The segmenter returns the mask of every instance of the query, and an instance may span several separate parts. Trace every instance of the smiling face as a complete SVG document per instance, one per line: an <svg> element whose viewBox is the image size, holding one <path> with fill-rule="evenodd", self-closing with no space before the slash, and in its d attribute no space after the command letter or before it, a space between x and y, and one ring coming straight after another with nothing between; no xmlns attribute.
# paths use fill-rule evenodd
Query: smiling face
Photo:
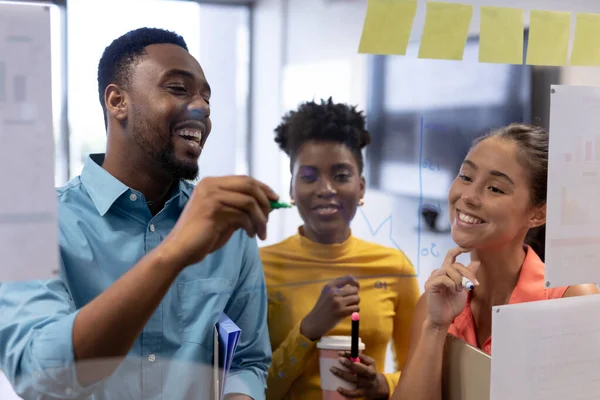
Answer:
<svg viewBox="0 0 600 400"><path fill-rule="evenodd" d="M515 241L522 242L529 228L542 225L545 221L545 205L533 206L531 199L531 185L527 171L518 160L519 148L515 141L495 137L491 137L480 142L474 146L465 159L458 175L453 182L449 191L449 206L453 240L460 246L467 248L499 248Z"/></svg>
<svg viewBox="0 0 600 400"><path fill-rule="evenodd" d="M162 167L168 174L177 179L195 179L198 172L198 159L211 129L209 102L211 93L202 69L194 57L181 47L173 44L157 44L146 47L146 54L133 68L131 75L131 89L123 94L113 84L107 88L109 102L119 102L126 98L127 110L118 115L128 137L128 146L134 145Z"/></svg>
<svg viewBox="0 0 600 400"><path fill-rule="evenodd" d="M314 242L329 244L334 243L340 243L347 239L350 233L350 222L354 217L359 200L364 196L365 185L364 178L361 177L356 159L349 148L341 143L325 141L308 141L300 148L295 157L292 175L291 196L295 201L299 212L304 222L304 234Z"/></svg>

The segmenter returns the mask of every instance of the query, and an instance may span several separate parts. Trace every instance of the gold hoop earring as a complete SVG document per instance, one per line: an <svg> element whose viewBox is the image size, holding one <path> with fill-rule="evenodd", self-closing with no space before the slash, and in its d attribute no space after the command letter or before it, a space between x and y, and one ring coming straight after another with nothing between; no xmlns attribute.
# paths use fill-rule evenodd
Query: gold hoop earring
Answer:
<svg viewBox="0 0 600 400"><path fill-rule="evenodd" d="M359 206L363 206L365 203L364 199L361 198L358 203Z"/></svg>

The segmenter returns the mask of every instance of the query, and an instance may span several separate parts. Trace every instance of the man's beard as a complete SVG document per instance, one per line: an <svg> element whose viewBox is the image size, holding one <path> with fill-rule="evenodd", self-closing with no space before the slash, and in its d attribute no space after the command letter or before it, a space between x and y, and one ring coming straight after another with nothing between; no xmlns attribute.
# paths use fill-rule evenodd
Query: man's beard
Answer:
<svg viewBox="0 0 600 400"><path fill-rule="evenodd" d="M171 134L165 141L159 128L152 129L149 123L140 117L139 113L135 119L139 123L133 125L133 137L137 144L171 176L174 180L195 180L198 176L199 168L197 163L193 162L178 160L175 155L173 138ZM151 136L157 137L157 141L153 143L147 138ZM154 135L149 134L154 131ZM158 142L166 142L161 144Z"/></svg>

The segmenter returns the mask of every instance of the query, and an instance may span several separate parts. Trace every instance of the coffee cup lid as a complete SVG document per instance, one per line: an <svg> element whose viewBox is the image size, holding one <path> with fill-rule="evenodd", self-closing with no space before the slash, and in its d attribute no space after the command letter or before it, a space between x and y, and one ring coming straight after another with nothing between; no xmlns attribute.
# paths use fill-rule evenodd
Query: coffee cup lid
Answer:
<svg viewBox="0 0 600 400"><path fill-rule="evenodd" d="M324 336L317 344L317 348L325 350L338 350L347 351L351 350L351 336ZM360 351L364 350L366 346L359 337L359 349Z"/></svg>

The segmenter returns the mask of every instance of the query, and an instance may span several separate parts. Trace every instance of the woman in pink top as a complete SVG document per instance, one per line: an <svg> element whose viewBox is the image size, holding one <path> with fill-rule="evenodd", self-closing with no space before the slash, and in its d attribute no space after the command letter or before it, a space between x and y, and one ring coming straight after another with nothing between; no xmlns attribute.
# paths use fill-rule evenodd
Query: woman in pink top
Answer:
<svg viewBox="0 0 600 400"><path fill-rule="evenodd" d="M548 152L548 134L542 128L519 124L511 124L477 140L465 158L460 171L450 188L448 197L453 239L458 246L448 252L440 269L433 272L417 305L411 328L411 337L406 362L393 400L440 400L443 347L448 332L491 354L491 312L492 306L598 293L595 284L546 289L544 283L544 264L532 248L523 244L528 230L545 225ZM470 251L471 262L467 267L455 261L458 255ZM462 276L471 280L476 287L471 291L462 288Z"/></svg>

